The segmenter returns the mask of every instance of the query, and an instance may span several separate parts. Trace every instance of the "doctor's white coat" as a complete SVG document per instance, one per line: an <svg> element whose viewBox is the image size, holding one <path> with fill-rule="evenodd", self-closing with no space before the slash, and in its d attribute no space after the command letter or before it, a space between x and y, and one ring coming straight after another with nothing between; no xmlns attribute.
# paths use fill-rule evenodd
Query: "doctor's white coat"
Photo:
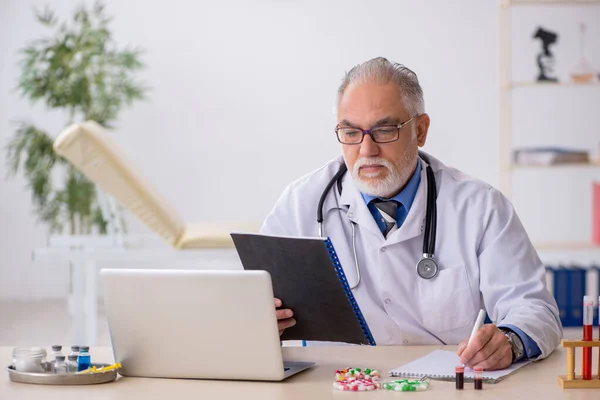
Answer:
<svg viewBox="0 0 600 400"><path fill-rule="evenodd" d="M427 190L426 162L422 160L421 181L411 208L403 225L385 240L349 172L344 175L342 195L334 185L324 203L324 236L330 236L351 287L357 282L357 273L352 251L351 219L356 225L356 245L362 281L353 292L378 345L456 344L468 337L480 308L485 309L494 323L501 326L509 324L519 327L536 342L542 351L540 358L546 357L556 348L562 337L562 329L555 300L545 287L545 270L510 202L497 189L447 166L429 155L437 186L437 230L435 256L441 270L434 279L424 280L416 274L416 264L422 256ZM318 236L318 226L316 221L317 205L322 192L344 161L341 155L318 170L303 177L288 186L263 224L261 232L265 234L296 236Z"/></svg>

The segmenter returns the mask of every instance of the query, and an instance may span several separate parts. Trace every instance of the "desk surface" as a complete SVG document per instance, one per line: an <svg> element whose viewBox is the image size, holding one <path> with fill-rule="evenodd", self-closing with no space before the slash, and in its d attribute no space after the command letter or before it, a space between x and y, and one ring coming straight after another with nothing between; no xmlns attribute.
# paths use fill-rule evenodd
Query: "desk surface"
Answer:
<svg viewBox="0 0 600 400"><path fill-rule="evenodd" d="M507 398L511 395L516 395L520 398L541 399L574 399L583 400L600 399L600 389L561 389L557 382L557 375L564 374L566 350L558 348L549 358L525 367L498 384L484 384L483 392L473 390L472 384L466 383L464 391L456 391L452 382L432 381L433 389L428 392L414 393L375 392L347 393L333 391L332 384L335 370L349 366L362 366L376 368L384 372L420 357L441 346L429 346L377 347L359 346L319 347L284 347L283 352L286 360L303 361L316 361L316 366L282 382L249 382L127 378L120 377L114 383L92 386L48 386L11 383L5 368L11 361L12 348L0 347L0 357L3 375L0 379L0 399L60 398L61 400L126 399L138 398L143 399L188 398L219 399L311 399L386 399L408 396L432 399L458 399ZM94 362L112 362L112 354L109 347L93 348L91 352ZM580 367L580 357L575 367ZM447 349L456 349L454 345Z"/></svg>

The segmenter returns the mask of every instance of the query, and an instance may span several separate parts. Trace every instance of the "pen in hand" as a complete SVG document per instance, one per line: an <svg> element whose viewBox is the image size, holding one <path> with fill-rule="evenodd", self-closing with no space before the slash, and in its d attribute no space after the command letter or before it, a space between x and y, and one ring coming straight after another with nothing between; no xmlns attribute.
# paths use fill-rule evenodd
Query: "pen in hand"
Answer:
<svg viewBox="0 0 600 400"><path fill-rule="evenodd" d="M480 329L484 322L486 314L485 310L481 309L480 310L468 341L466 348L468 348L477 332ZM465 366L465 364L462 365Z"/></svg>

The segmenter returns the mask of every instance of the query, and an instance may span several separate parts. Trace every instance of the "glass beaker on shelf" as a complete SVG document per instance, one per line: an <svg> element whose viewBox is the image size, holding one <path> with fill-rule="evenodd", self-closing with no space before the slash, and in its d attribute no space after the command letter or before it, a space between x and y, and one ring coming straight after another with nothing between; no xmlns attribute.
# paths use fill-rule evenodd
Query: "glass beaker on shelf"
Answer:
<svg viewBox="0 0 600 400"><path fill-rule="evenodd" d="M570 72L571 78L574 83L591 83L594 79L595 72L593 68L585 56L585 48L584 41L586 29L586 25L582 23L580 26L580 59Z"/></svg>

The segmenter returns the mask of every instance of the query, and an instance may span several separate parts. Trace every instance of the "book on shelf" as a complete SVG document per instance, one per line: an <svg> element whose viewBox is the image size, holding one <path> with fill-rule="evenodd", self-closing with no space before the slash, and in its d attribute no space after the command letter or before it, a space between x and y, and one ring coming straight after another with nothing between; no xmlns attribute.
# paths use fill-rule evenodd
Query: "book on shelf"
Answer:
<svg viewBox="0 0 600 400"><path fill-rule="evenodd" d="M595 275L597 273L595 265L573 264L569 265L545 265L547 288L554 297L556 301L559 313L559 317L563 327L576 327L582 325L583 315L583 296L587 294L597 297L600 287L599 285L600 281Z"/></svg>
<svg viewBox="0 0 600 400"><path fill-rule="evenodd" d="M524 148L514 150L514 162L518 165L549 165L575 163L590 163L590 156L589 151L584 150L555 147L538 147L534 148Z"/></svg>
<svg viewBox="0 0 600 400"><path fill-rule="evenodd" d="M593 195L592 202L593 214L592 218L593 232L593 243L600 246L600 182L593 182Z"/></svg>

